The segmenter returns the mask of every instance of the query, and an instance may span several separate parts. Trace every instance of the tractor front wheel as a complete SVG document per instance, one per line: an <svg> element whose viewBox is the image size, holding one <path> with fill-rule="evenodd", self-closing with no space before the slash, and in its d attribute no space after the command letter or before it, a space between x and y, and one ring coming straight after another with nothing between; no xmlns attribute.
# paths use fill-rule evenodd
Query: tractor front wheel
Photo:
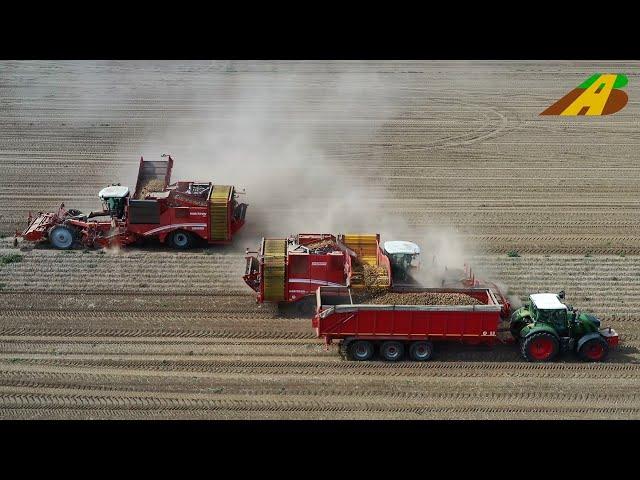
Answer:
<svg viewBox="0 0 640 480"><path fill-rule="evenodd" d="M75 241L75 232L70 228L64 225L57 225L50 230L48 235L50 243L54 248L64 250L70 249L73 245Z"/></svg>
<svg viewBox="0 0 640 480"><path fill-rule="evenodd" d="M593 362L601 361L605 359L607 355L609 350L607 342L601 338L594 338L587 341L582 345L578 351L578 353L582 359L586 361Z"/></svg>
<svg viewBox="0 0 640 480"><path fill-rule="evenodd" d="M527 336L523 341L521 345L521 352L524 358L531 362L544 362L552 360L558 353L559 349L559 342L555 336L547 332L539 332Z"/></svg>
<svg viewBox="0 0 640 480"><path fill-rule="evenodd" d="M191 234L185 231L177 230L172 233L169 238L169 245L174 248L180 250L185 250L191 248L193 244L193 238Z"/></svg>

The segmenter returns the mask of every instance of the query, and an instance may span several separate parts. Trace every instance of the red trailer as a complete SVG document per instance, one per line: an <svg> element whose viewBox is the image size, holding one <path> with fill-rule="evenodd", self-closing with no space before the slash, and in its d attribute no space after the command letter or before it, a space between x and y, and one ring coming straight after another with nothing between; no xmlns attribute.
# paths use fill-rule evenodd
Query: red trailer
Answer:
<svg viewBox="0 0 640 480"><path fill-rule="evenodd" d="M432 357L433 343L446 341L468 344L483 344L492 345L501 341L497 334L501 320L508 314L508 305L501 305L490 288L467 288L445 289L427 288L403 289L395 293L451 293L468 295L479 301L478 305L389 305L355 304L348 288L319 287L316 293L316 313L312 322L317 336L324 339L327 346L335 340L341 341L341 351L348 357L355 360L370 360L377 349L382 358L389 361L401 360L406 350L412 360L425 361Z"/></svg>
<svg viewBox="0 0 640 480"><path fill-rule="evenodd" d="M182 249L191 247L197 239L210 244L229 244L233 236L244 224L247 205L238 201L234 186L214 184L210 182L182 181L170 184L173 160L169 155L168 160L150 161L140 160L135 193L131 196L128 188L119 184L104 188L99 194L103 204L103 210L86 215L76 210L66 210L63 203L56 213L40 213L34 217L30 214L27 227L23 232L16 232L16 240L20 236L30 241L48 240L56 248L69 249L77 242L86 246L126 245L149 238L156 238L162 243L167 243L175 248Z"/></svg>

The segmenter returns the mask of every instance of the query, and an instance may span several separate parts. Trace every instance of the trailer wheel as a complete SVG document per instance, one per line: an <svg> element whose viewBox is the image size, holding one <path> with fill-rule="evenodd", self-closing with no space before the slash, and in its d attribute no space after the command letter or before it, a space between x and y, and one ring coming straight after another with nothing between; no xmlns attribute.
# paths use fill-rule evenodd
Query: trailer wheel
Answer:
<svg viewBox="0 0 640 480"><path fill-rule="evenodd" d="M428 341L418 341L412 343L410 347L409 352L411 359L415 361L426 361L431 359L433 352L433 344Z"/></svg>
<svg viewBox="0 0 640 480"><path fill-rule="evenodd" d="M601 361L605 359L607 355L609 350L607 342L601 338L594 338L585 342L581 347L578 353L583 360L593 362Z"/></svg>
<svg viewBox="0 0 640 480"><path fill-rule="evenodd" d="M370 341L358 340L350 344L348 348L350 359L358 361L364 361L369 360L372 358L374 351L373 345Z"/></svg>
<svg viewBox="0 0 640 480"><path fill-rule="evenodd" d="M380 353L384 360L393 362L398 361L403 358L404 352L404 346L402 343L395 341L386 341L381 345L380 349Z"/></svg>
<svg viewBox="0 0 640 480"><path fill-rule="evenodd" d="M539 332L528 336L524 339L521 345L521 352L524 358L532 362L543 362L552 360L557 354L559 350L559 344L557 338L551 334L546 332Z"/></svg>
<svg viewBox="0 0 640 480"><path fill-rule="evenodd" d="M48 235L50 243L54 248L63 250L70 249L73 245L75 238L74 231L70 228L64 225L57 225L50 230Z"/></svg>
<svg viewBox="0 0 640 480"><path fill-rule="evenodd" d="M169 243L173 248L183 250L189 249L193 244L193 238L191 234L187 232L179 230L175 230L170 236L169 239Z"/></svg>

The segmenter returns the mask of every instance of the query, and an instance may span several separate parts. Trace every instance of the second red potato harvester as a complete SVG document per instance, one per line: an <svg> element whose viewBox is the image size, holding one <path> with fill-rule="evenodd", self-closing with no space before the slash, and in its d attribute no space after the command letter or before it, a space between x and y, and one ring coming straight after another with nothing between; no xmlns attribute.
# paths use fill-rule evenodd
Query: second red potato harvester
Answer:
<svg viewBox="0 0 640 480"><path fill-rule="evenodd" d="M388 288L419 284L416 278L421 267L419 246L412 242L396 240L381 242L379 234L351 234L302 233L286 238L263 238L259 251L247 251L244 280L257 294L257 303L274 302L281 304L295 304L302 315L314 312L316 290L320 287L348 287L355 290ZM467 288L481 285L466 266L464 270L442 270L438 287ZM509 303L495 285L486 283L500 299L505 308L509 309ZM437 269L435 265L426 268Z"/></svg>

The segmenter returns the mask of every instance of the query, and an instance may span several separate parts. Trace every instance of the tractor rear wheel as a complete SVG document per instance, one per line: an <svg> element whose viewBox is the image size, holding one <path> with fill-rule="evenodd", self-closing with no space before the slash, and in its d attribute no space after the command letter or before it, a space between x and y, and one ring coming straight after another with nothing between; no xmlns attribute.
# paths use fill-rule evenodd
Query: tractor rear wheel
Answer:
<svg viewBox="0 0 640 480"><path fill-rule="evenodd" d="M395 341L387 341L381 344L380 353L384 360L394 362L398 361L403 358L404 352L404 346L402 343Z"/></svg>
<svg viewBox="0 0 640 480"><path fill-rule="evenodd" d="M605 359L608 353L609 349L607 342L602 338L594 338L585 342L579 349L578 353L583 360L593 362L601 361Z"/></svg>
<svg viewBox="0 0 640 480"><path fill-rule="evenodd" d="M350 359L358 361L364 361L369 360L372 358L374 351L373 345L371 342L363 340L358 340L350 344L348 348Z"/></svg>
<svg viewBox="0 0 640 480"><path fill-rule="evenodd" d="M559 350L559 344L557 338L553 335L547 332L539 332L527 336L523 341L521 345L521 352L524 358L531 362L544 362L552 360L557 354Z"/></svg>
<svg viewBox="0 0 640 480"><path fill-rule="evenodd" d="M50 243L54 248L59 249L65 250L69 249L73 246L75 239L75 232L70 228L64 225L56 225L50 230L48 235Z"/></svg>
<svg viewBox="0 0 640 480"><path fill-rule="evenodd" d="M169 243L171 247L181 250L185 250L191 248L193 244L193 239L192 235L188 232L177 230L172 233L169 238Z"/></svg>
<svg viewBox="0 0 640 480"><path fill-rule="evenodd" d="M409 350L409 354L412 360L417 361L426 361L432 358L433 350L433 344L428 341L418 341L412 343Z"/></svg>

